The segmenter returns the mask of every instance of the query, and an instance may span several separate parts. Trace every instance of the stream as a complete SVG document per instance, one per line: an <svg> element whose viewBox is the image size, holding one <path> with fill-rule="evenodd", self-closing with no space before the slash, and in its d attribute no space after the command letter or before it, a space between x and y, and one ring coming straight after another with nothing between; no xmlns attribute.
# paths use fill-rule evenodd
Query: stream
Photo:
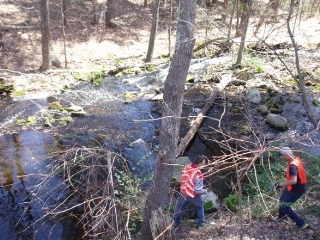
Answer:
<svg viewBox="0 0 320 240"><path fill-rule="evenodd" d="M155 132L160 126L160 120L154 120L161 116L156 113L161 107L158 101L150 101L150 95L154 95L154 88L162 88L168 72L168 67L164 67L159 70L138 75L126 76L122 78L108 77L98 86L83 84L69 91L53 96L46 97L34 95L24 96L16 99L4 98L0 100L0 222L0 239L81 239L81 227L77 226L76 221L67 216L62 219L47 219L43 217L47 208L64 198L64 191L53 187L58 185L63 187L62 180L56 177L49 178L45 187L38 191L37 184L48 174L49 154L54 152L74 146L87 146L89 141L95 141L98 135L103 135L105 143L112 149L128 149L129 144L141 138L150 149L159 144ZM49 127L44 126L43 120L39 120L34 124L27 127L16 124L17 120L36 115L40 116L52 101L81 106L87 115L74 117L72 122L64 125L54 124ZM193 119L187 116L196 116L205 100L211 94L211 90L191 90L187 91L183 108L183 117L181 131L182 136L188 131L190 123ZM195 82L193 86L197 86L205 72L201 71L209 65L222 63L231 59L225 58L209 59L193 61L189 72L195 76ZM188 152L191 157L199 154L212 155L214 150L206 147L197 136ZM126 105L124 95L125 91L136 93L136 100ZM210 111L214 115L222 110L215 107ZM148 162L151 170L154 165L155 157ZM56 189L50 194L45 193L51 189ZM215 124L209 122L205 123L209 125Z"/></svg>

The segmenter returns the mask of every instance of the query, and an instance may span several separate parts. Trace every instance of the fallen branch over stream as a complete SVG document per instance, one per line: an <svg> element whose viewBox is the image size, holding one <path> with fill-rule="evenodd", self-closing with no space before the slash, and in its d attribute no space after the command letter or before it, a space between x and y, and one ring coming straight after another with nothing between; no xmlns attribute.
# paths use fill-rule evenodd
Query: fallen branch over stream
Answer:
<svg viewBox="0 0 320 240"><path fill-rule="evenodd" d="M185 136L182 141L177 148L176 155L177 158L180 154L183 154L185 150L194 136L201 124L205 115L211 107L214 100L225 88L232 80L231 78L231 74L227 74L229 75L223 75L225 76L221 79L220 83L217 84L216 89L214 89L212 93L206 101L200 112L196 118L194 122L188 132Z"/></svg>

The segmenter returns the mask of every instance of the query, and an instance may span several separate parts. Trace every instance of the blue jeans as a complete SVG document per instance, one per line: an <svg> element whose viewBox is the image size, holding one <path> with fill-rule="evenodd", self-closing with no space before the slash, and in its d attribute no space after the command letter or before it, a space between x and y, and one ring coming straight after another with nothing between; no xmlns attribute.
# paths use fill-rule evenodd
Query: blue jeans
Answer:
<svg viewBox="0 0 320 240"><path fill-rule="evenodd" d="M295 222L298 227L300 227L304 225L305 223L305 221L300 217L291 209L291 205L295 203L304 193L298 194L294 193L290 191L287 191L287 188L285 188L281 195L279 202L280 201L279 213L278 218L282 218L286 216L286 215Z"/></svg>
<svg viewBox="0 0 320 240"><path fill-rule="evenodd" d="M179 225L184 214L186 208L188 204L188 202L192 203L197 209L198 220L198 224L202 224L205 223L204 216L204 205L201 196L196 196L193 198L183 195L185 194L180 193L180 196L178 204L175 210L175 212L173 218L175 222L176 227L177 226Z"/></svg>

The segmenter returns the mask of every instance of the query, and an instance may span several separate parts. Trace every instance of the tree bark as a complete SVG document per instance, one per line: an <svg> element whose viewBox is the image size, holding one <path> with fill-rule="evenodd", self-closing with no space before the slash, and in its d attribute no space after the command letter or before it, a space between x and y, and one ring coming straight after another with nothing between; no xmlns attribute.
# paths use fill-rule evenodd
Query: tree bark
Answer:
<svg viewBox="0 0 320 240"><path fill-rule="evenodd" d="M92 14L92 19L91 24L95 25L99 23L99 17L98 10L99 2L98 4L97 0L91 0L92 2L93 7Z"/></svg>
<svg viewBox="0 0 320 240"><path fill-rule="evenodd" d="M61 6L62 22L62 31L63 35L64 49L65 66L66 69L67 67L67 61L66 44L66 38L65 27L67 22L66 21L65 12L66 14L66 0L61 0L61 5L63 6Z"/></svg>
<svg viewBox="0 0 320 240"><path fill-rule="evenodd" d="M241 36L241 40L239 48L237 58L237 62L236 60L235 66L240 65L242 61L242 59L245 43L248 26L250 16L251 12L252 4L252 0L246 0L245 11L246 12L243 26Z"/></svg>
<svg viewBox="0 0 320 240"><path fill-rule="evenodd" d="M107 0L106 5L106 9L107 7L105 14L105 26L108 27L112 28L116 27L116 25L114 21L115 13L115 7L114 0Z"/></svg>
<svg viewBox="0 0 320 240"><path fill-rule="evenodd" d="M177 36L174 54L164 88L163 117L161 125L159 140L159 151L157 157L156 167L152 183L148 193L144 211L142 230L142 239L147 240L153 239L149 220L151 216L151 212L159 208L163 209L168 199L169 188L173 172L173 168L171 164L175 163L176 157L175 158L178 141L180 125L180 118L182 110L183 97L186 79L192 55L192 51L195 43L194 34L195 12L196 0L180 0L179 4L177 30ZM166 229L159 229L158 232L162 232Z"/></svg>
<svg viewBox="0 0 320 240"><path fill-rule="evenodd" d="M151 30L147 53L145 62L150 62L152 59L154 48L156 32L157 32L157 29L159 14L160 0L154 0L153 7L153 13Z"/></svg>
<svg viewBox="0 0 320 240"><path fill-rule="evenodd" d="M63 25L66 26L67 24L66 14L65 16L66 13L67 7L66 5L67 5L66 1L68 0L62 0L62 7L63 21Z"/></svg>
<svg viewBox="0 0 320 240"><path fill-rule="evenodd" d="M42 64L40 68L41 71L45 71L51 68L51 61L50 42L51 38L50 33L50 29L49 10L49 0L41 0L41 24L42 44Z"/></svg>

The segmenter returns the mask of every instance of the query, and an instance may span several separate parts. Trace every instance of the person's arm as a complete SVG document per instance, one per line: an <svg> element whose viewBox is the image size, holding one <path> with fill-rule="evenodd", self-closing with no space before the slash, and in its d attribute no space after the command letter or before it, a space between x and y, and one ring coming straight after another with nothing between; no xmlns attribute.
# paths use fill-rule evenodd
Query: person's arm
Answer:
<svg viewBox="0 0 320 240"><path fill-rule="evenodd" d="M289 181L281 182L280 181L279 186L286 186L293 185L297 183L297 176L291 176L291 179Z"/></svg>
<svg viewBox="0 0 320 240"><path fill-rule="evenodd" d="M298 169L297 166L293 165L290 165L289 170L289 174L291 177L291 179L287 181L283 182L281 182L280 181L279 186L287 186L296 184L297 182Z"/></svg>
<svg viewBox="0 0 320 240"><path fill-rule="evenodd" d="M201 176L196 176L195 179L194 186L194 190L196 194L201 194L199 195L206 193L207 193L207 189L204 189L203 186L203 178L199 177Z"/></svg>

